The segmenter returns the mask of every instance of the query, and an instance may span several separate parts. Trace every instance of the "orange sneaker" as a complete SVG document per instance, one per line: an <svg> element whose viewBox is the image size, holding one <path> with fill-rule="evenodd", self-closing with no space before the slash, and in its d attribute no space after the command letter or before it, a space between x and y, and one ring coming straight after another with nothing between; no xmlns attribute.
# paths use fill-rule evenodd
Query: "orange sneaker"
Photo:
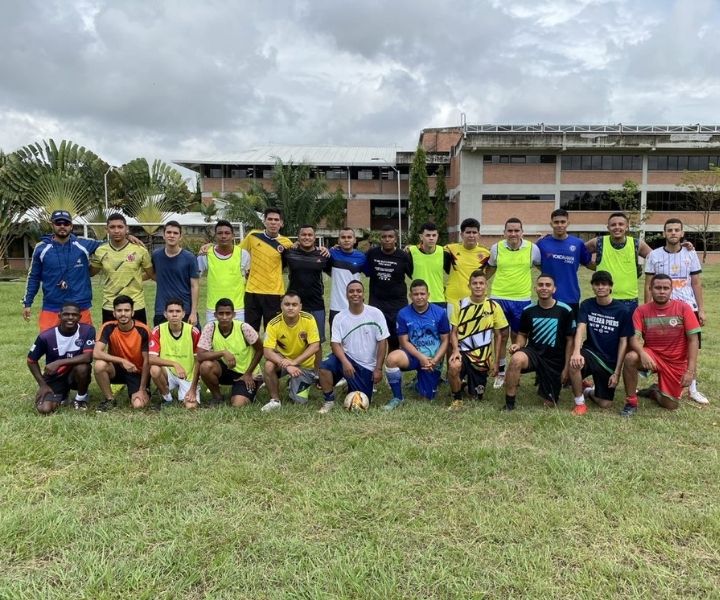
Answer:
<svg viewBox="0 0 720 600"><path fill-rule="evenodd" d="M588 409L586 404L579 404L581 405L576 405L571 412L572 415L579 416L585 415L587 413Z"/></svg>

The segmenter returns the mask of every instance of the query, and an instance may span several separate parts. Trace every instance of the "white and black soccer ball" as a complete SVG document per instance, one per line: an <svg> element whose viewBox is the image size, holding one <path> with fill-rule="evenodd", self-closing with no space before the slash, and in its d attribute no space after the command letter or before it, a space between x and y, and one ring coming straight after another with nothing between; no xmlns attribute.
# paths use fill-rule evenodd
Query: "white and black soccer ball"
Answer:
<svg viewBox="0 0 720 600"><path fill-rule="evenodd" d="M370 405L370 401L367 395L359 391L352 391L346 395L343 405L345 409L351 412L363 412L368 410Z"/></svg>

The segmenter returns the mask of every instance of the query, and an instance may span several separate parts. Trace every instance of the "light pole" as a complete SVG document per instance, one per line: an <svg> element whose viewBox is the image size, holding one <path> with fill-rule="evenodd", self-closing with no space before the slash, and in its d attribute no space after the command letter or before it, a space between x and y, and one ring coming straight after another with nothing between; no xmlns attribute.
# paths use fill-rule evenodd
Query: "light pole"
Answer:
<svg viewBox="0 0 720 600"><path fill-rule="evenodd" d="M116 166L110 165L104 175L104 194L105 206L106 218L109 212L108 193L108 186L107 179L109 172L117 168Z"/></svg>
<svg viewBox="0 0 720 600"><path fill-rule="evenodd" d="M397 192L398 214L398 248L402 248L402 224L401 201L400 174L399 170L385 159L380 157L374 157L369 160L376 161L381 161L396 172L397 180ZM381 180L381 187L382 185L382 178Z"/></svg>

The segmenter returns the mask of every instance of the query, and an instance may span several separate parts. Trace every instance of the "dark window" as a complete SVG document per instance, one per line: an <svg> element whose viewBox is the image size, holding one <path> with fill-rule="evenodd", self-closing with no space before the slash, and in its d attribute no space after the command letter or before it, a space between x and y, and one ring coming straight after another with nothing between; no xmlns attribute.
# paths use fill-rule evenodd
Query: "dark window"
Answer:
<svg viewBox="0 0 720 600"><path fill-rule="evenodd" d="M694 199L692 194L688 192L676 191L651 191L647 193L647 209L655 212L660 211L670 212L679 211L686 211L693 210Z"/></svg>
<svg viewBox="0 0 720 600"><path fill-rule="evenodd" d="M619 206L611 200L606 191L562 191L560 194L560 207L569 210L600 211L619 210Z"/></svg>
<svg viewBox="0 0 720 600"><path fill-rule="evenodd" d="M519 201L533 200L552 201L556 198L553 194L483 194L483 200Z"/></svg>
<svg viewBox="0 0 720 600"><path fill-rule="evenodd" d="M622 156L617 155L619 156L613 156L612 159L612 170L622 170Z"/></svg>
<svg viewBox="0 0 720 600"><path fill-rule="evenodd" d="M554 155L540 155L540 163L548 163L552 164L556 163L556 156Z"/></svg>
<svg viewBox="0 0 720 600"><path fill-rule="evenodd" d="M581 159L581 169L584 170L591 170L592 168L592 157L590 156L582 156Z"/></svg>
<svg viewBox="0 0 720 600"><path fill-rule="evenodd" d="M678 169L678 156L668 156L667 159L667 169L670 170L677 171Z"/></svg>
<svg viewBox="0 0 720 600"><path fill-rule="evenodd" d="M563 170L642 170L642 157L638 155L583 155L577 156L569 155L562 157L561 162Z"/></svg>

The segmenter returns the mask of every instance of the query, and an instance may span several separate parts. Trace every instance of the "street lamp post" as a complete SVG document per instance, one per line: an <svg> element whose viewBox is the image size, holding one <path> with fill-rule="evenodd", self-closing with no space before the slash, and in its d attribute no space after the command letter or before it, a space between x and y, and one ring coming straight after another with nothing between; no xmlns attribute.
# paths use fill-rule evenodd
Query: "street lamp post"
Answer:
<svg viewBox="0 0 720 600"><path fill-rule="evenodd" d="M399 170L385 159L380 157L372 158L370 160L377 161L382 161L389 167L395 171L397 179L397 192L398 214L398 248L402 248L402 224L401 201L400 174Z"/></svg>
<svg viewBox="0 0 720 600"><path fill-rule="evenodd" d="M116 166L110 165L104 175L104 194L105 206L106 218L109 213L108 190L108 186L107 179L109 172L117 168Z"/></svg>

